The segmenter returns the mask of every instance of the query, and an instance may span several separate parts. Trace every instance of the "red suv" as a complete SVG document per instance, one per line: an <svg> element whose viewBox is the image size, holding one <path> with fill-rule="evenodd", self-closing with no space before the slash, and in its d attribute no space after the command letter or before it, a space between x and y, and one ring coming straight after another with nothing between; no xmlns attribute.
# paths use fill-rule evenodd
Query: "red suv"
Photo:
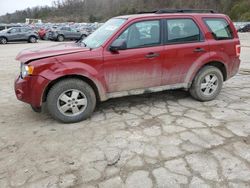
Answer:
<svg viewBox="0 0 250 188"><path fill-rule="evenodd" d="M116 17L111 19L87 38L77 43L58 44L50 47L23 51L15 58L21 62L21 73L15 83L15 91L18 99L30 104L34 110L39 111L44 102L47 106L49 113L56 119L62 122L69 123L78 122L90 117L95 108L97 101L104 101L112 98L180 88L188 90L192 97L200 101L209 101L215 99L222 89L223 82L235 75L239 69L240 61L240 44L236 29L228 16L210 11L208 12L193 10L160 10L152 13L147 13Z"/></svg>

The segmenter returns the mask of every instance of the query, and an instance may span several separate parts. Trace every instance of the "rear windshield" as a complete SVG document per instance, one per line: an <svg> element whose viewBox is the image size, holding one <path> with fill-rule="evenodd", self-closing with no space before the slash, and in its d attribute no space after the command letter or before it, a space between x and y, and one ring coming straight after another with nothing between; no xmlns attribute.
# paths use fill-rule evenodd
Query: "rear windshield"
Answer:
<svg viewBox="0 0 250 188"><path fill-rule="evenodd" d="M228 22L224 19L222 18L205 18L204 20L206 24L212 33L214 38L217 40L221 40L232 39L233 37L233 33Z"/></svg>

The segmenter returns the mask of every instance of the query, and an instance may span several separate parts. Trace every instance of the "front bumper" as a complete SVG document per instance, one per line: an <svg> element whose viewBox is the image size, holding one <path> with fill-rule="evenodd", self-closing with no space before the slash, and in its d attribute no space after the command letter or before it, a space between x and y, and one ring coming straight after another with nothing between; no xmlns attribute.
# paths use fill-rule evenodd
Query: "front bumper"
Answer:
<svg viewBox="0 0 250 188"><path fill-rule="evenodd" d="M23 79L20 76L16 79L14 87L15 88L15 92L17 99L26 103L28 103L34 107L38 107L37 108L41 107L42 104L43 94L49 82L50 81L41 76L28 76Z"/></svg>

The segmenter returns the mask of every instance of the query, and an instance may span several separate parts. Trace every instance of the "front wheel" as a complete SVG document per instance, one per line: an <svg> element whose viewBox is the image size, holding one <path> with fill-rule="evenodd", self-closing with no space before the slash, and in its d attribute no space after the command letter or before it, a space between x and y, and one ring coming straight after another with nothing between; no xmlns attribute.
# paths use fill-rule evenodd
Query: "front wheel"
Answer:
<svg viewBox="0 0 250 188"><path fill-rule="evenodd" d="M48 94L47 101L47 105L49 113L56 119L64 123L75 123L86 119L91 116L95 108L96 104L96 97L94 92L92 88L86 83L80 80L76 79L67 79L59 82L52 87Z"/></svg>
<svg viewBox="0 0 250 188"><path fill-rule="evenodd" d="M8 41L7 40L5 37L1 37L0 40L0 44L7 44Z"/></svg>
<svg viewBox="0 0 250 188"><path fill-rule="evenodd" d="M216 98L219 94L222 88L223 84L223 76L221 71L217 68L213 66L205 66L199 71L195 78L189 91L192 97L200 101L210 101Z"/></svg>

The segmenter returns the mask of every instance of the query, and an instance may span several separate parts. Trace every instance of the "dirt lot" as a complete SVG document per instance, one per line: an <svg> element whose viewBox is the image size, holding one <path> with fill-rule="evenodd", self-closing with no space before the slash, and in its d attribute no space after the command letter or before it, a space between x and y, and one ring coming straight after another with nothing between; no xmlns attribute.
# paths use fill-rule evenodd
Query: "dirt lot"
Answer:
<svg viewBox="0 0 250 188"><path fill-rule="evenodd" d="M57 123L47 114L38 114L33 112L28 105L16 100L13 89L13 81L19 71L19 63L13 59L20 50L31 47L51 45L48 41L35 44L17 43L5 45L0 45L0 177L0 187L29 187L33 188L58 187L93 187L110 188L127 187L131 188L168 187L250 187L250 47L250 35L245 34L241 36L243 48L242 57L243 62L240 73L232 79L226 82L220 95L216 100L204 103L196 102L184 91L169 91L158 93L110 100L99 105L91 119L77 124L66 125Z"/></svg>

